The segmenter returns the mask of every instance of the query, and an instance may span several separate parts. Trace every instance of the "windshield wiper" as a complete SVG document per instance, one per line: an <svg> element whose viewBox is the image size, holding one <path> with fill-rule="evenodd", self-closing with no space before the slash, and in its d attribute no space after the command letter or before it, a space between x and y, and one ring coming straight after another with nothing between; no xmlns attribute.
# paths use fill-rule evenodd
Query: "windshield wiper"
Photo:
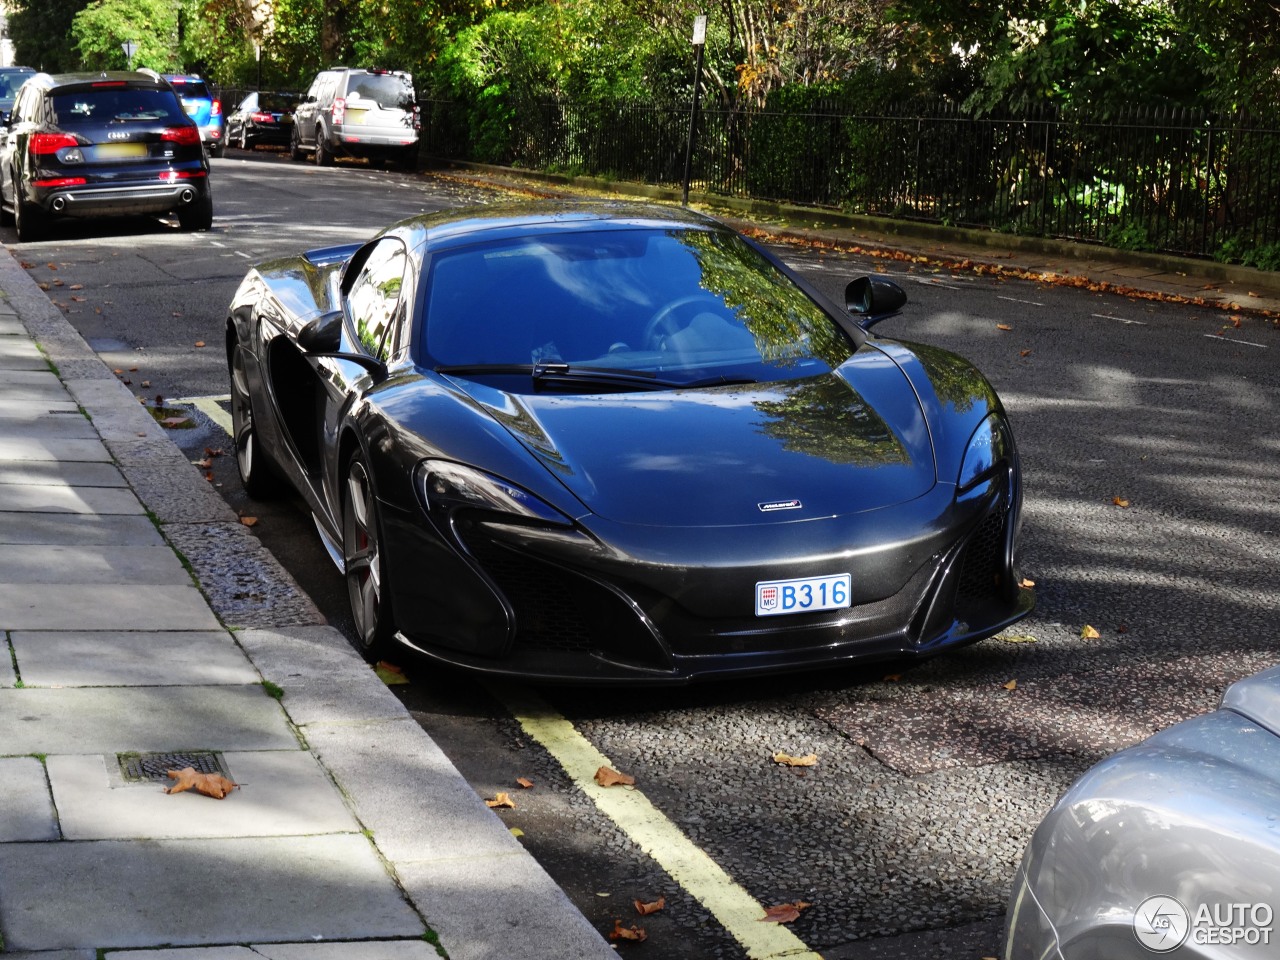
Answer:
<svg viewBox="0 0 1280 960"><path fill-rule="evenodd" d="M558 384L587 384L629 386L652 390L752 383L757 382L749 378L731 378L719 376L690 381L680 381L661 378L655 373L597 367L576 367L564 362L545 361L535 364L482 364L443 366L435 368L436 373L461 375L486 374L529 374L536 386L552 386Z"/></svg>

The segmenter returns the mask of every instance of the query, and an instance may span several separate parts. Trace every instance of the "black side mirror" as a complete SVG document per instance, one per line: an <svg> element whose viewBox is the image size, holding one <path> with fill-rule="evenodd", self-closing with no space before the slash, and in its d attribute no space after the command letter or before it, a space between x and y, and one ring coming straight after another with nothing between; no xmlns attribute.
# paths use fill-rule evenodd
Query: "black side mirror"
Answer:
<svg viewBox="0 0 1280 960"><path fill-rule="evenodd" d="M299 346L307 353L330 353L338 350L341 344L341 335L343 316L342 311L332 311L323 314L308 322L300 331L296 339Z"/></svg>
<svg viewBox="0 0 1280 960"><path fill-rule="evenodd" d="M857 278L848 284L845 291L845 308L857 317L859 326L868 331L876 323L898 314L907 301L907 294L897 283L883 275L872 275Z"/></svg>
<svg viewBox="0 0 1280 960"><path fill-rule="evenodd" d="M306 355L314 357L328 357L355 363L370 373L377 382L387 377L387 366L382 361L366 354L344 352L340 350L344 315L342 311L331 311L320 315L303 326L297 335L296 342Z"/></svg>

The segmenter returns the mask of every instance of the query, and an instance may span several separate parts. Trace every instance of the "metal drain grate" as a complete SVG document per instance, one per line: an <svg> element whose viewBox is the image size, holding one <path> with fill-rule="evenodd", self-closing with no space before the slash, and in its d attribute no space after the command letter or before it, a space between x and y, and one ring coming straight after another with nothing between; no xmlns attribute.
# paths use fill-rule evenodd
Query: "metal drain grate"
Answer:
<svg viewBox="0 0 1280 960"><path fill-rule="evenodd" d="M179 753L117 754L117 760L125 782L168 781L167 771L191 767L200 773L217 773L226 776L227 772L219 755L210 751L192 751Z"/></svg>

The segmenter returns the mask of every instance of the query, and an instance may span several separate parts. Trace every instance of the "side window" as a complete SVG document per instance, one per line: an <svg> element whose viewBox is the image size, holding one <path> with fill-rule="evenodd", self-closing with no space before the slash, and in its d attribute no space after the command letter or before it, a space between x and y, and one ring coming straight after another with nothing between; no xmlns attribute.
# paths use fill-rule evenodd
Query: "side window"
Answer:
<svg viewBox="0 0 1280 960"><path fill-rule="evenodd" d="M397 238L388 237L381 240L369 254L347 293L348 314L354 324L356 335L363 349L376 358L386 362L399 347L399 331L404 325L407 302L402 296L407 264L407 251Z"/></svg>
<svg viewBox="0 0 1280 960"><path fill-rule="evenodd" d="M34 120L34 105L39 96L35 87L28 87L20 98L13 111L13 122Z"/></svg>

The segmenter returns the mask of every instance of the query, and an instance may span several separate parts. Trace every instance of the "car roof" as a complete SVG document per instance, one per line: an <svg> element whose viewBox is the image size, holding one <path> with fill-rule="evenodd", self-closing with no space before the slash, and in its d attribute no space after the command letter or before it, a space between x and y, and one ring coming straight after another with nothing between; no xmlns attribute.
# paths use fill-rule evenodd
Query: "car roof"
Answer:
<svg viewBox="0 0 1280 960"><path fill-rule="evenodd" d="M395 224L384 232L396 231L406 236L413 248L422 245L431 251L483 241L509 239L550 232L584 232L603 229L694 229L727 230L725 226L714 219L685 208L627 201L581 201L537 200L472 207L425 214Z"/></svg>
<svg viewBox="0 0 1280 960"><path fill-rule="evenodd" d="M97 83L109 83L116 85L122 82L127 85L141 88L168 89L168 84L164 81L148 74L135 71L102 71L100 72L83 72L56 74L37 74L27 81L52 90L75 87L90 87Z"/></svg>

